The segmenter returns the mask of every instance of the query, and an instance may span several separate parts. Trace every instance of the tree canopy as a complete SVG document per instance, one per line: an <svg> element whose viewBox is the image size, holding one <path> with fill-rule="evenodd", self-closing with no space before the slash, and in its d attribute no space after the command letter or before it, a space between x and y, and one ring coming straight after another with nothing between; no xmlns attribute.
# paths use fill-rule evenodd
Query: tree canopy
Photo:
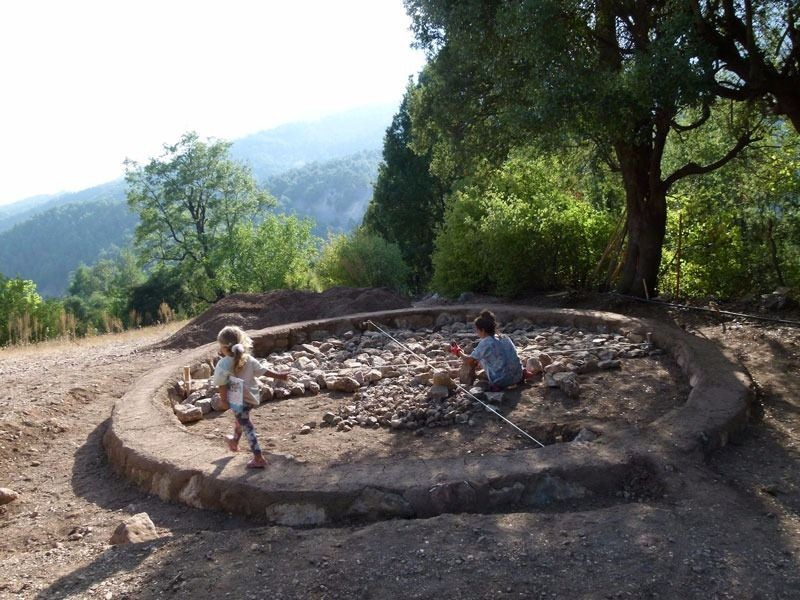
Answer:
<svg viewBox="0 0 800 600"><path fill-rule="evenodd" d="M379 167L372 198L364 216L364 224L367 229L380 235L386 240L399 246L405 261L412 269L412 287L417 290L423 289L431 278L431 257L436 229L442 222L444 213L444 199L448 188L430 171L431 161L431 150L418 154L411 148L412 138L412 123L408 108L410 97L416 86L410 85L385 135L382 162Z"/></svg>
<svg viewBox="0 0 800 600"><path fill-rule="evenodd" d="M752 1L688 0L697 34L716 60L716 93L722 97L743 101L764 100L775 114L788 116L796 131L800 132L800 4L795 0L770 0Z"/></svg>
<svg viewBox="0 0 800 600"><path fill-rule="evenodd" d="M735 158L754 139L759 116L740 108L730 123L730 142L722 153L703 162L693 158L664 173L664 151L669 135L702 128L715 106L716 70L713 56L694 33L692 14L685 2L532 0L510 3L434 0L406 0L418 42L429 53L428 82L416 94L411 109L419 149L434 147L434 168L458 174L474 169L482 160L501 165L511 148L540 143L554 148L590 140L611 168L619 172L626 192L626 253L617 286L620 291L642 295L656 293L667 216L666 195L673 184L686 177L710 172Z"/></svg>
<svg viewBox="0 0 800 600"><path fill-rule="evenodd" d="M126 160L126 175L128 204L141 218L135 232L135 244L143 263L152 265L161 264L180 269L187 280L190 293L198 300L210 302L222 297L225 291L218 276L219 262L235 250L235 230L241 223L254 221L276 202L267 192L260 190L247 167L228 158L229 143L217 140L201 141L195 133L186 133L176 144L164 145L164 154L145 165Z"/></svg>

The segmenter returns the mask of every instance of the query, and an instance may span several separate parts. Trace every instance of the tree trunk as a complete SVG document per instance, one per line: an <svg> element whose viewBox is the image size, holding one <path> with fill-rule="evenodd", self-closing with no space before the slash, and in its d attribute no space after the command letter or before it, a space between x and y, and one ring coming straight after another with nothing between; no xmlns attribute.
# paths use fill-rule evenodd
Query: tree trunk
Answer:
<svg viewBox="0 0 800 600"><path fill-rule="evenodd" d="M628 239L623 267L617 289L622 294L644 297L652 297L658 295L658 276L666 227L666 192L660 180L660 173L650 173L650 153L647 148L617 148L626 194Z"/></svg>

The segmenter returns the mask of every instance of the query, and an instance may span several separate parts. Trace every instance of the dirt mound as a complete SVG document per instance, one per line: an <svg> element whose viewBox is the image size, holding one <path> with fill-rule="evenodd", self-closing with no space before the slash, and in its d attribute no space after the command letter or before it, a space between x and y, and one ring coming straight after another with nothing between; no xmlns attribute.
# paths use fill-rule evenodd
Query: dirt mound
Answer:
<svg viewBox="0 0 800 600"><path fill-rule="evenodd" d="M292 290L278 290L261 294L234 294L220 300L165 341L161 347L176 349L194 347L214 341L220 329L227 325L237 325L246 330L255 330L280 324L339 316L349 314L411 307L410 301L384 288L353 288L335 287L320 293Z"/></svg>

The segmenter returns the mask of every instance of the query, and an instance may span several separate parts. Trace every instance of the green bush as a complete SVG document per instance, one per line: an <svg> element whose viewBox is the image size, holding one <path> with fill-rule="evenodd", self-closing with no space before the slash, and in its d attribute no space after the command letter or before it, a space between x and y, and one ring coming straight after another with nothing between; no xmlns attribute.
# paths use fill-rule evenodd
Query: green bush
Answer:
<svg viewBox="0 0 800 600"><path fill-rule="evenodd" d="M677 274L678 220L682 214L680 272L681 276L680 295L684 297L714 297L722 299L732 299L771 291L780 286L791 287L795 293L800 292L800 172L797 167L800 156L800 135L780 129L775 132L764 150L753 151L743 161L735 161L709 175L689 180L680 185L671 199L661 272L664 289L675 292Z"/></svg>
<svg viewBox="0 0 800 600"><path fill-rule="evenodd" d="M339 235L331 237L323 248L321 257L316 269L320 284L325 288L336 286L369 287L387 287L401 293L406 293L410 269L403 260L401 252L397 245L386 241L378 235L359 229L349 235Z"/></svg>
<svg viewBox="0 0 800 600"><path fill-rule="evenodd" d="M432 289L445 294L454 295L466 290L512 297L536 290L586 286L610 236L613 220L610 214L594 207L581 191L567 186L563 167L556 159L519 156L511 159L489 176L487 181L475 183L453 194L448 200L444 226L437 237L433 258L434 270Z"/></svg>
<svg viewBox="0 0 800 600"><path fill-rule="evenodd" d="M224 250L225 256L220 261L220 276L224 281L224 288L230 292L261 292L282 288L310 288L313 277L312 267L320 240L312 235L314 221L284 214L269 214L258 226L241 225L236 228L233 240Z"/></svg>
<svg viewBox="0 0 800 600"><path fill-rule="evenodd" d="M57 337L68 333L64 326L65 316L63 304L56 300L43 300L38 293L34 282L20 278L8 279L0 274L0 345L10 343L25 343L36 342Z"/></svg>

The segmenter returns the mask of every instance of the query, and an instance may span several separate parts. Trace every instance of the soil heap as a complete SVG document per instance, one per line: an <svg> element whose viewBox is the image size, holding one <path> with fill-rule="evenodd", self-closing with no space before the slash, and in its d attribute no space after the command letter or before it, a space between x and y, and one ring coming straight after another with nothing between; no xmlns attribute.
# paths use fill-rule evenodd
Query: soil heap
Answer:
<svg viewBox="0 0 800 600"><path fill-rule="evenodd" d="M294 290L278 290L261 294L244 293L230 295L220 300L165 341L161 347L171 349L180 349L194 347L214 341L220 329L227 325L236 325L246 330L256 330L279 324L334 317L349 314L406 308L411 306L410 301L384 288L357 288L335 287L320 293Z"/></svg>

